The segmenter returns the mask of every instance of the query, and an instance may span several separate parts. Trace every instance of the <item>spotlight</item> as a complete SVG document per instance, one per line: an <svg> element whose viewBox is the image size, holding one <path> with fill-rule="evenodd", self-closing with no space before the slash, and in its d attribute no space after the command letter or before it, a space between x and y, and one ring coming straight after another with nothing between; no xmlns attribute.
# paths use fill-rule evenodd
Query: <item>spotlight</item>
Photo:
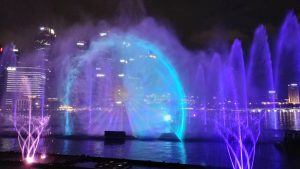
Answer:
<svg viewBox="0 0 300 169"><path fill-rule="evenodd" d="M32 157L27 157L26 160L27 164L32 164L34 162L34 158Z"/></svg>
<svg viewBox="0 0 300 169"><path fill-rule="evenodd" d="M42 159L46 159L46 154L43 154L39 157Z"/></svg>

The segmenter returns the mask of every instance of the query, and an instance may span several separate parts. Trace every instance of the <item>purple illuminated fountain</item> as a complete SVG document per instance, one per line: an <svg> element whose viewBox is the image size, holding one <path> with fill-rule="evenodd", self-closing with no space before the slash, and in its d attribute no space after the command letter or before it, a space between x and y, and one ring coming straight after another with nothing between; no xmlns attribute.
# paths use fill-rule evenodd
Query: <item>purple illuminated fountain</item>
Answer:
<svg viewBox="0 0 300 169"><path fill-rule="evenodd" d="M300 69L299 65L300 59L300 50L299 46L300 42L300 26L297 17L294 12L289 12L284 21L280 30L278 40L277 42L274 57L275 55L274 64L274 85L277 91L285 91L285 87L290 83L299 83L300 79ZM284 93L278 93L285 96L287 95Z"/></svg>
<svg viewBox="0 0 300 169"><path fill-rule="evenodd" d="M220 85L217 91L221 91L224 93L217 95L220 99L232 103L230 106L224 106L220 117L224 117L217 120L217 128L221 136L225 141L229 157L233 168L236 169L252 169L254 165L255 151L257 142L261 132L261 120L263 117L260 112L256 113L251 112L250 106L267 100L270 104L269 105L267 114L274 130L278 128L278 121L276 111L276 101L274 97L268 98L268 94L286 90L282 87L286 87L289 82L299 82L299 53L300 31L298 22L296 17L291 11L287 16L285 21L281 29L275 52L275 65L272 64L272 58L267 35L264 26L259 26L255 33L249 56L249 60L246 71L242 47L240 42L236 40L233 44L230 53L224 62L222 71L215 73L222 77L221 80L214 80ZM219 65L215 60L211 65Z"/></svg>
<svg viewBox="0 0 300 169"><path fill-rule="evenodd" d="M253 41L250 52L247 73L247 84L248 96L249 100L254 100L257 102L265 100L268 100L267 95L269 90L270 91L275 91L274 84L272 64L272 61L267 34L264 26L259 26L256 30L255 32Z"/></svg>
<svg viewBox="0 0 300 169"><path fill-rule="evenodd" d="M32 117L30 113L29 116L24 116L18 117L18 119L15 127L18 134L18 140L22 155L22 159L28 163L32 163L36 161L35 156L40 140L40 138L43 132L49 121L49 116L41 117Z"/></svg>
<svg viewBox="0 0 300 169"><path fill-rule="evenodd" d="M235 117L231 119L232 120L227 119L228 124L218 124L218 129L221 136L225 142L231 164L234 169L252 169L254 162L256 145L260 134L260 125L261 117L251 117L250 121L247 113L236 112L233 114L227 113L226 115L230 117Z"/></svg>
<svg viewBox="0 0 300 169"><path fill-rule="evenodd" d="M221 111L220 116L217 121L217 128L222 138L224 139L227 149L232 166L235 169L252 169L255 155L255 149L256 145L260 132L260 119L254 118L252 114L251 116L248 111L246 87L246 77L243 52L240 41L236 40L233 44L229 55L228 60L224 66L223 73L217 72L222 74L218 82L224 85L220 85L218 91L220 91L218 97L220 98L225 97L227 101L229 99L233 104L230 108L226 106L226 110Z"/></svg>
<svg viewBox="0 0 300 169"><path fill-rule="evenodd" d="M32 98L29 96L27 96L26 102L29 107L28 106L28 111L25 111L29 114L23 113L25 112L21 113L18 112L15 118L12 118L16 132L18 133L18 141L22 155L22 159L28 163L31 163L36 162L35 154L36 154L40 142L40 138L43 132L49 121L50 117L48 116L40 117L42 116L33 116L32 113ZM31 89L27 78L24 76L21 83L23 87L22 88L23 92L26 93L31 93ZM23 100L24 102L24 96L22 96Z"/></svg>

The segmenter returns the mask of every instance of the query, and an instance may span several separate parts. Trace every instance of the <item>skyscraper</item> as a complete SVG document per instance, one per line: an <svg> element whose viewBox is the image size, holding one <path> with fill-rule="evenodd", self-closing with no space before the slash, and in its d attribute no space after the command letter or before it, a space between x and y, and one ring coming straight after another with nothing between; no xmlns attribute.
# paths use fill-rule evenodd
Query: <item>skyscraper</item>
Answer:
<svg viewBox="0 0 300 169"><path fill-rule="evenodd" d="M45 94L46 97L55 97L54 86L53 81L54 75L52 62L51 55L51 48L53 44L56 37L55 30L52 28L43 26L39 28L39 31L35 39L34 43L34 47L36 51L36 55L37 55L40 61L36 66L41 68L45 70L46 79Z"/></svg>
<svg viewBox="0 0 300 169"><path fill-rule="evenodd" d="M15 67L17 63L16 58L17 58L17 54L15 51L15 45L12 43L5 45L4 49L2 46L0 49L0 109L3 110L4 110L6 90L7 82L7 67Z"/></svg>
<svg viewBox="0 0 300 169"><path fill-rule="evenodd" d="M39 50L45 50L49 49L49 48L53 43L55 39L56 35L54 29L47 27L41 26L43 27L40 27L39 31L35 39L35 40L34 44L36 49Z"/></svg>
<svg viewBox="0 0 300 169"><path fill-rule="evenodd" d="M288 99L289 103L299 103L299 91L298 84L292 83L294 84L289 84L288 87Z"/></svg>
<svg viewBox="0 0 300 169"><path fill-rule="evenodd" d="M29 103L28 99L36 100L35 103L36 107L40 107L44 91L45 81L46 76L45 75L44 70L40 68L30 67L7 67L7 83L6 88L5 107L8 112L12 111L16 108L18 112L22 111L26 111L29 107L28 103Z"/></svg>

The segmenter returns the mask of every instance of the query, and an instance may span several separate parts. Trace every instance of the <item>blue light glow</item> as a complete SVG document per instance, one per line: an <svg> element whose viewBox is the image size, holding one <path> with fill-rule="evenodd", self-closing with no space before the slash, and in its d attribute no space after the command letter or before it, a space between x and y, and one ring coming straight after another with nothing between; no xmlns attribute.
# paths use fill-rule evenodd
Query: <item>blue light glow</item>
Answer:
<svg viewBox="0 0 300 169"><path fill-rule="evenodd" d="M132 34L111 34L105 38L93 42L90 49L86 52L77 56L73 57L70 66L66 69L67 77L65 81L64 92L64 104L69 105L76 104L73 100L79 96L73 97L74 91L85 94L79 98L90 104L95 103L101 98L110 97L109 92L117 92L116 100L111 102L117 105L111 108L111 113L106 117L98 113L89 114L90 124L99 125L99 131L97 127L90 127L94 130L94 133L98 133L104 130L110 130L114 128L118 129L125 124L122 112L115 115L113 112L123 111L120 109L124 104L125 106L132 134L138 137L151 136L157 137L164 132L174 132L181 140L184 136L186 119L185 104L182 100L185 96L184 91L176 71L169 60L167 55L155 44ZM87 93L85 89L76 86L84 85L80 82L79 77L97 85L91 78L97 78L101 77L105 82L103 87L105 88L104 93L100 90ZM105 51L110 51L113 60L119 63L117 75L114 75L109 69L109 65L104 65L110 63L105 60ZM102 68L94 69L98 71L94 76L88 73L84 75L80 72L86 72L92 62L98 61L102 61ZM73 134L70 118L70 113L65 112L65 135ZM122 86L115 90L112 79L117 76ZM165 125L164 118L161 118L161 114L169 114L168 120L173 122ZM102 118L109 118L101 122ZM82 117L83 122L86 120ZM90 95L93 94L93 99Z"/></svg>

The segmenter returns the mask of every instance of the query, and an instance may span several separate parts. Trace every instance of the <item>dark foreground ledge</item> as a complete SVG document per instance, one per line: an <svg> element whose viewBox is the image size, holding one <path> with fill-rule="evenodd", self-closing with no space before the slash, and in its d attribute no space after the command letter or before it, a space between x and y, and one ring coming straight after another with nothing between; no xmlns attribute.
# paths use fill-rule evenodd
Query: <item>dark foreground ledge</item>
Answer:
<svg viewBox="0 0 300 169"><path fill-rule="evenodd" d="M37 160L36 163L31 164L27 164L26 162L21 161L21 154L17 152L0 152L0 168L11 169L71 169L94 169L92 168L99 169L225 169L223 168L207 167L192 165L172 163L150 161L134 160L121 159L109 158L96 157L86 156L65 155L53 154L47 155L47 158L43 160Z"/></svg>

